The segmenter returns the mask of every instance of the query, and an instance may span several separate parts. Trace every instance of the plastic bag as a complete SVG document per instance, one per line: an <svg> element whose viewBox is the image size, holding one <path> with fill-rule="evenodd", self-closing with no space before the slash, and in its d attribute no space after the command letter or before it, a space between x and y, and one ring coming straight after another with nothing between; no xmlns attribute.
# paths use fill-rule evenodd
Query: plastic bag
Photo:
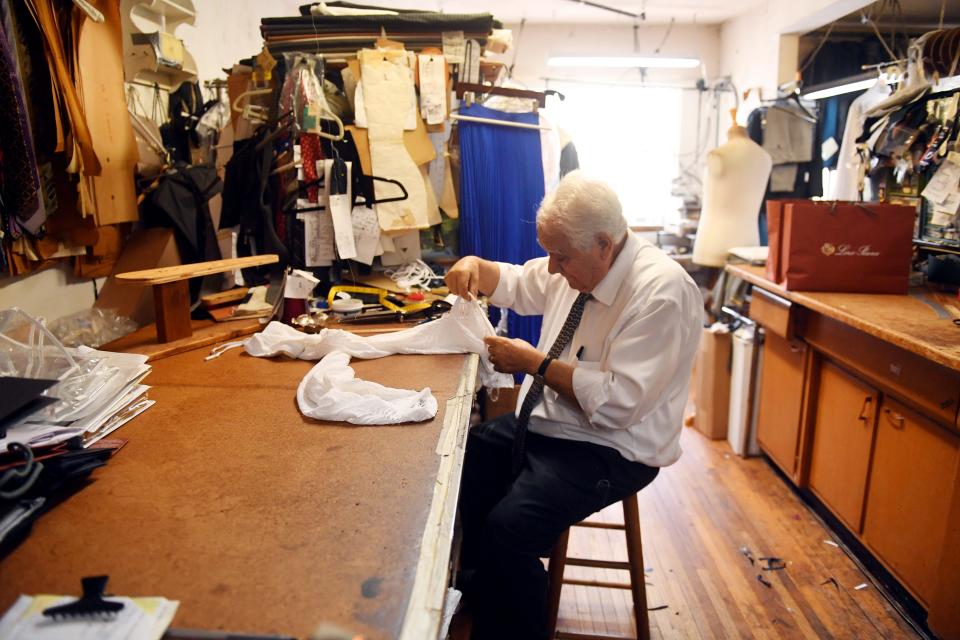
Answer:
<svg viewBox="0 0 960 640"><path fill-rule="evenodd" d="M92 308L60 318L49 325L49 329L60 341L64 346L75 347L83 345L93 347L98 347L135 331L138 327L137 323L128 317L119 315L115 309L106 309Z"/></svg>

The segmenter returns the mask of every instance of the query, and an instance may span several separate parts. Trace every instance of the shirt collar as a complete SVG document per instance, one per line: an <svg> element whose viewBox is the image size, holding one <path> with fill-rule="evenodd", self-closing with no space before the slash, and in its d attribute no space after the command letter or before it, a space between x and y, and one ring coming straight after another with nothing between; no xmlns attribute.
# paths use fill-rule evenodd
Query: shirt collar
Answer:
<svg viewBox="0 0 960 640"><path fill-rule="evenodd" d="M628 272L636 257L641 245L639 238L633 232L628 230L625 244L611 266L610 270L591 292L592 298L609 307L614 301L621 285L627 276Z"/></svg>

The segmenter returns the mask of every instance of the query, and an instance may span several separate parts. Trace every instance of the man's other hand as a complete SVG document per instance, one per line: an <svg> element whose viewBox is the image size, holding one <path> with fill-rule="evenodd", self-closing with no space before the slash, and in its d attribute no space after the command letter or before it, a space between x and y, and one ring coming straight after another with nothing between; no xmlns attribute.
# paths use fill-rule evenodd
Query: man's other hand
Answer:
<svg viewBox="0 0 960 640"><path fill-rule="evenodd" d="M494 336L483 338L488 350L490 362L494 365L496 371L504 373L521 373L534 374L546 356L524 340Z"/></svg>

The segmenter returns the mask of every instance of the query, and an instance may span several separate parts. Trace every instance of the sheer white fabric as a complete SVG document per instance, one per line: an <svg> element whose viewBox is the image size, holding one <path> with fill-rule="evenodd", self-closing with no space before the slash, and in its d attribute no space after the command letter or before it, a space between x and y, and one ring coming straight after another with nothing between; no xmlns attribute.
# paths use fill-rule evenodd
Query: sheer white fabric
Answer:
<svg viewBox="0 0 960 640"><path fill-rule="evenodd" d="M496 333L478 302L458 299L450 312L437 320L400 331L370 336L362 336L341 330L324 329L318 334L305 334L279 322L272 322L261 332L250 337L243 345L247 353L258 358L282 355L305 360L321 360L300 383L297 396L301 412L310 417L329 420L344 420L357 424L391 424L429 419L436 414L437 404L428 387L418 392L395 389L357 379L348 364L350 357L372 359L397 354L430 354L475 353L481 355L480 378L483 385L492 389L513 387L512 375L496 372L490 362L483 339Z"/></svg>

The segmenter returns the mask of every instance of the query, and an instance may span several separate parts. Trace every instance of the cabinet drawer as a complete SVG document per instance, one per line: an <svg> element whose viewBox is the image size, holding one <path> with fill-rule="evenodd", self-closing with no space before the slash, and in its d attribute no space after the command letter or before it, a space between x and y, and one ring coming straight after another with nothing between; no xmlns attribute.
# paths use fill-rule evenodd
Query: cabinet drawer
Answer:
<svg viewBox="0 0 960 640"><path fill-rule="evenodd" d="M960 449L960 437L950 433L893 400L883 398L880 411L864 521L863 538L867 545L910 589L925 605L930 603L938 582L937 570L944 544Z"/></svg>
<svg viewBox="0 0 960 640"><path fill-rule="evenodd" d="M819 382L814 410L814 426L809 483L810 489L856 534L860 534L876 417L878 392L830 362L822 362L819 371Z"/></svg>
<svg viewBox="0 0 960 640"><path fill-rule="evenodd" d="M790 339L793 331L792 318L795 311L790 301L763 289L757 286L753 287L749 313L752 320L763 326L766 330L783 338Z"/></svg>
<svg viewBox="0 0 960 640"><path fill-rule="evenodd" d="M774 334L766 333L763 347L763 361L757 424L757 436L760 446L788 476L795 479L797 468L797 458L807 349L805 343L798 340L788 341Z"/></svg>
<svg viewBox="0 0 960 640"><path fill-rule="evenodd" d="M803 338L816 348L850 367L860 375L887 389L920 411L956 429L958 409L960 402L960 374L915 354L820 314L809 314L806 319Z"/></svg>

